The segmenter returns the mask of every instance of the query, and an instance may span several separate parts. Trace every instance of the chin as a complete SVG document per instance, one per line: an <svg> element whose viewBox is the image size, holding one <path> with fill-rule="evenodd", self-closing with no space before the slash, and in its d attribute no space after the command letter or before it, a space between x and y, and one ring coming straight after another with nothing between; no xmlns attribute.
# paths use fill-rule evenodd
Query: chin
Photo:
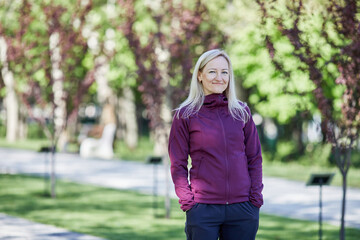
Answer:
<svg viewBox="0 0 360 240"><path fill-rule="evenodd" d="M226 89L221 89L219 90L213 90L213 92L217 94L221 94L225 92Z"/></svg>

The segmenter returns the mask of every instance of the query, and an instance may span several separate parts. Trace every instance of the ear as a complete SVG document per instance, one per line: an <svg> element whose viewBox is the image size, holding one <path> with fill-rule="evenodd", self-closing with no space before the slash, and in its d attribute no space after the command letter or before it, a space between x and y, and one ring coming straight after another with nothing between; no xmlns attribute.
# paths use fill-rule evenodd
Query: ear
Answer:
<svg viewBox="0 0 360 240"><path fill-rule="evenodd" d="M202 78L200 70L198 73L198 81L201 83L202 82Z"/></svg>

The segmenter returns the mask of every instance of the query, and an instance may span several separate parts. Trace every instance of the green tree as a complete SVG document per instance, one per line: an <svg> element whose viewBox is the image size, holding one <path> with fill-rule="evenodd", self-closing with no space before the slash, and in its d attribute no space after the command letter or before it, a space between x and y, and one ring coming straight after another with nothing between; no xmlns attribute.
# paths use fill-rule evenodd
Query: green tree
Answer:
<svg viewBox="0 0 360 240"><path fill-rule="evenodd" d="M336 163L341 173L343 181L343 195L340 234L340 239L345 239L345 215L347 180L347 174L351 165L350 161L352 150L355 146L355 141L359 138L360 128L360 56L359 52L360 46L359 14L360 10L360 2L353 0L349 0L341 2L331 1L314 2L292 1L288 2L282 1L258 1L262 14L262 23L265 28L265 41L275 67L286 80L293 74L292 70L295 63L299 73L307 75L313 86L312 95L314 101L322 116L322 122L326 138L333 146L335 154ZM297 61L291 62L283 58L283 48L277 44L279 37L291 47L286 50L287 54ZM302 76L297 83L301 85Z"/></svg>
<svg viewBox="0 0 360 240"><path fill-rule="evenodd" d="M228 36L225 49L229 53L233 64L238 93L238 97L243 101L251 105L253 110L260 114L262 117L267 118L262 122L274 121L278 130L278 135L276 139L270 140L265 137L262 140L264 150L270 150L274 158L277 152L278 141L291 141L294 147L291 153L286 159L294 159L305 151L305 144L302 137L303 123L311 119L311 115L316 112L316 105L312 102L311 91L313 86L310 80L301 82L301 87L297 83L299 71L295 72L290 78L288 83L284 82L282 77L272 63L267 49L263 39L261 21L258 10L259 8L255 1L238 0L236 1L207 2L210 10L211 18L217 19L217 26ZM291 86L295 86L303 90L301 96L296 93ZM259 125L259 133L263 132L265 124ZM290 43L283 42L284 48L291 48ZM281 131L282 127L290 128L292 131ZM288 54L287 59L294 61ZM302 75L307 79L306 73Z"/></svg>
<svg viewBox="0 0 360 240"><path fill-rule="evenodd" d="M122 22L119 29L128 41L129 46L134 56L137 67L137 75L138 89L141 93L142 100L146 107L151 128L153 132L155 145L154 153L163 156L167 155L167 144L172 116L171 111L186 95L191 77L191 70L195 56L200 54L204 51L218 46L223 41L224 37L217 28L214 22L210 21L206 5L201 1L165 1L161 0L151 1L145 1L119 0L118 3L121 9ZM167 198L167 217L169 217L169 198ZM167 167L168 163L167 157L164 162Z"/></svg>
<svg viewBox="0 0 360 240"><path fill-rule="evenodd" d="M6 110L6 135L7 141L15 141L19 136L19 120L20 106L19 102L20 100L17 93L17 90L24 82L23 78L15 82L14 74L14 70L11 66L11 62L13 61L14 55L17 56L21 54L21 52L14 52L12 47L23 44L23 48L29 49L31 47L22 43L22 37L26 34L26 30L29 26L32 20L30 16L28 16L29 8L27 2L23 2L24 8L18 8L20 3L8 2L0 2L1 21L0 24L0 45L1 59L0 63L1 69L2 88L2 96L4 96L4 106ZM27 16L20 19L20 15Z"/></svg>
<svg viewBox="0 0 360 240"><path fill-rule="evenodd" d="M8 6L18 10L21 14L16 14L17 24L9 23L0 25L1 35L6 38L8 45L7 56L9 68L12 72L16 81L16 90L22 101L27 107L30 116L40 123L51 143L51 157L52 169L51 178L52 182L51 195L55 198L55 172L54 168L55 158L55 148L61 135L68 124L76 118L78 108L83 96L94 81L94 71L98 66L90 63L92 57L88 50L87 40L82 34L86 21L86 16L92 8L92 2L79 0L75 3L59 1L47 1L41 2L25 0ZM34 107L40 107L48 115L35 116L33 112Z"/></svg>
<svg viewBox="0 0 360 240"><path fill-rule="evenodd" d="M96 11L99 21L97 24L102 27L95 30L99 33L100 41L104 42L104 53L107 57L108 67L108 71L105 78L107 78L108 86L111 90L113 100L108 102L115 102L114 107L117 117L119 133L117 136L123 139L129 149L135 150L138 143L138 134L137 107L141 101L137 89L137 73L136 75L137 68L134 55L129 47L128 42L123 33L115 28L122 22L122 18L119 18L120 6L114 1L108 1L108 3Z"/></svg>
<svg viewBox="0 0 360 240"><path fill-rule="evenodd" d="M137 69L138 88L142 95L142 99L146 107L151 127L155 135L155 141L162 149L157 153L166 154L166 149L167 135L171 118L171 109L179 103L186 95L191 77L191 70L195 56L200 54L205 50L219 46L224 41L224 36L218 31L214 22L210 21L207 7L200 1L154 1L150 3L145 1L124 1L120 0L118 2L122 10L121 15L123 21L119 28L128 41L131 50L135 58Z"/></svg>

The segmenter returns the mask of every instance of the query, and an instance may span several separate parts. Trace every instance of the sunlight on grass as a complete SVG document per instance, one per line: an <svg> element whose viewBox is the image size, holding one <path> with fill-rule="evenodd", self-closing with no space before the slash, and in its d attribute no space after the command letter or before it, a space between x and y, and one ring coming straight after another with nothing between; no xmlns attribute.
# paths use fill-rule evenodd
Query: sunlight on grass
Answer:
<svg viewBox="0 0 360 240"><path fill-rule="evenodd" d="M176 200L172 201L171 219L154 217L153 197L129 191L122 191L72 183L59 180L57 186L57 199L52 199L44 196L44 181L40 178L16 175L0 175L0 211L14 216L23 217L38 222L54 225L74 231L116 240L126 239L137 240L149 239L166 240L176 240L185 239L184 229L185 215L180 209ZM260 226L257 240L265 240L312 239L317 239L317 223L291 219L262 214L260 220ZM324 224L324 239L337 239L338 227ZM347 229L347 240L359 239L360 230ZM159 197L159 202L157 211L158 215L164 215L163 204L163 199Z"/></svg>
<svg viewBox="0 0 360 240"><path fill-rule="evenodd" d="M138 145L136 149L129 149L126 145L124 141L116 141L115 144L114 153L115 151L115 157L124 160L140 161L145 162L148 157L153 154L154 143L148 138L150 137L141 137L140 136Z"/></svg>
<svg viewBox="0 0 360 240"><path fill-rule="evenodd" d="M4 138L0 138L0 147L9 148L23 149L37 151L43 146L48 146L50 145L50 141L46 139L30 139L18 140L15 142L9 142Z"/></svg>
<svg viewBox="0 0 360 240"><path fill-rule="evenodd" d="M321 173L325 172L336 173L332 181L331 185L340 186L342 185L342 177L340 171L335 167L331 167L309 166L304 166L297 163L291 163L271 162L265 161L263 164L263 172L265 176L279 177L287 179L300 181L307 182L309 178L312 173ZM360 169L352 168L349 171L347 180L349 187L355 187L360 188Z"/></svg>

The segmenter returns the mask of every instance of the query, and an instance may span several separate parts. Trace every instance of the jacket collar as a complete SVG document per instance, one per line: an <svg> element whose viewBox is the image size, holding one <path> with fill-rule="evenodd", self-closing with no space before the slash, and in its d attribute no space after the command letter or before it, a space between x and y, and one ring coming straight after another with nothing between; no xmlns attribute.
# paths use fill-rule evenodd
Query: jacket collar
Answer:
<svg viewBox="0 0 360 240"><path fill-rule="evenodd" d="M228 101L225 95L223 94L218 94L214 93L206 96L205 97L203 105L206 107L210 107L225 106L228 104Z"/></svg>

